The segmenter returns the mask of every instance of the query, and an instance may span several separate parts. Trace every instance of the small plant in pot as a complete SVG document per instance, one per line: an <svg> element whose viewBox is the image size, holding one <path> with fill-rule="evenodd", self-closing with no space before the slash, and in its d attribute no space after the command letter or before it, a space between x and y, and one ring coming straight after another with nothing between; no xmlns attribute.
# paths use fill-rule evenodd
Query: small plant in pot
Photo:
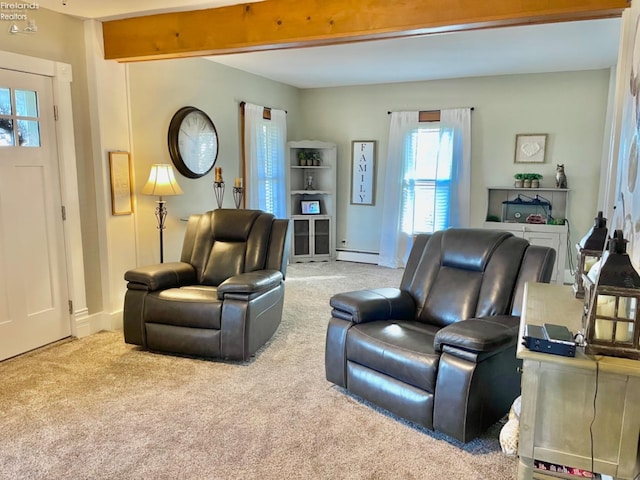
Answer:
<svg viewBox="0 0 640 480"><path fill-rule="evenodd" d="M521 173L516 173L514 176L515 180L514 187L517 188L523 188L524 185L523 184L525 178L525 174Z"/></svg>
<svg viewBox="0 0 640 480"><path fill-rule="evenodd" d="M531 188L539 188L540 186L540 180L544 177L540 174L536 173L532 173L527 175L529 176L528 177L531 181Z"/></svg>

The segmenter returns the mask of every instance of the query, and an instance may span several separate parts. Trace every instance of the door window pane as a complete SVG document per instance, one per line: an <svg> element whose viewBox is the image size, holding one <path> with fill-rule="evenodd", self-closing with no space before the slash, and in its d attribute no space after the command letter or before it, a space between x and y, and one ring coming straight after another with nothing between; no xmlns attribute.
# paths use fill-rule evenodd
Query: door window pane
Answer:
<svg viewBox="0 0 640 480"><path fill-rule="evenodd" d="M0 118L0 147L7 146L14 146L13 133L13 123L12 119L6 118Z"/></svg>
<svg viewBox="0 0 640 480"><path fill-rule="evenodd" d="M18 120L19 145L25 147L40 147L39 122L30 120Z"/></svg>
<svg viewBox="0 0 640 480"><path fill-rule="evenodd" d="M37 92L29 90L15 90L5 87L0 87L0 147L5 146L40 147L41 145L38 116L39 117Z"/></svg>
<svg viewBox="0 0 640 480"><path fill-rule="evenodd" d="M38 117L38 113L37 98L35 91L22 90L15 90L16 102L16 115L19 116L34 117Z"/></svg>
<svg viewBox="0 0 640 480"><path fill-rule="evenodd" d="M12 114L10 89L0 87L0 114L5 115L10 115Z"/></svg>

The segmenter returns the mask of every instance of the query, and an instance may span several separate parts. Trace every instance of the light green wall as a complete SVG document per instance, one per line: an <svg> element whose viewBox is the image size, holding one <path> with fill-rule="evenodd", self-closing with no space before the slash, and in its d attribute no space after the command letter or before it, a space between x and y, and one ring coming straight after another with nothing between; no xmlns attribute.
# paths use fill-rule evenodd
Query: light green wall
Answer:
<svg viewBox="0 0 640 480"><path fill-rule="evenodd" d="M294 138L299 135L298 121L301 116L298 89L203 59L186 59L145 62L128 65L129 73L134 169L138 211L138 245L158 245L157 230L153 213L156 199L139 195L153 163L171 163L167 147L167 129L173 114L182 106L195 106L208 114L216 126L220 147L216 167L221 167L226 187L223 206L229 208L234 206L232 194L233 179L241 175L240 101L287 110L289 137ZM213 189L214 171L198 179L188 179L176 171L177 179L185 193L179 197L166 197L169 214L165 236L165 260L171 261L179 258L185 223L178 220L216 207ZM157 250L140 248L140 265L157 262Z"/></svg>
<svg viewBox="0 0 640 480"><path fill-rule="evenodd" d="M407 110L430 110L451 107L475 107L472 116L472 163L471 218L472 226L481 226L486 216L488 186L512 186L514 172L537 172L543 174L542 186L553 187L556 163L564 163L571 191L569 195L569 215L572 245L592 226L596 209L610 74L609 70L579 72L482 77L422 82L303 90L301 95L302 137L335 142L338 147L337 246L346 238L348 249L378 252L379 246L389 122L388 111ZM375 206L350 206L350 146L352 140L377 140L378 157ZM542 164L514 164L515 136L519 133L548 133L546 162Z"/></svg>

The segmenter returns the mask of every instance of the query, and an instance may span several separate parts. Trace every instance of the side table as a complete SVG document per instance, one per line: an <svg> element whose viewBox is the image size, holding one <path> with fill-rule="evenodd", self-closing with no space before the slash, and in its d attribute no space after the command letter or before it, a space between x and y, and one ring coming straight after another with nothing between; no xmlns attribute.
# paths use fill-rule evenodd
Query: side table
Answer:
<svg viewBox="0 0 640 480"><path fill-rule="evenodd" d="M516 356L523 361L522 392L522 407L520 419L518 479L553 478L579 478L535 469L534 460L578 468L608 475L620 480L634 480L640 473L639 439L640 435L640 361L615 357L586 355L583 348L577 348L575 358L531 351L519 344ZM574 333L581 329L583 301L573 298L572 287L552 284L527 283L520 326L520 339L524 334L526 324L542 325L548 323L564 325Z"/></svg>

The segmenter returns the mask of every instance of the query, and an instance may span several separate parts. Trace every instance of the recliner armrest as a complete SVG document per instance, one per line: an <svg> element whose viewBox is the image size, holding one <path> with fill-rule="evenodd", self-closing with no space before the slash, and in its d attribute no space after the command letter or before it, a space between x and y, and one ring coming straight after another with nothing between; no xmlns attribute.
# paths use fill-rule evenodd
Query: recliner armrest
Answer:
<svg viewBox="0 0 640 480"><path fill-rule="evenodd" d="M516 343L519 329L520 317L505 315L498 315L481 318L473 318L457 322L444 327L437 332L434 339L434 347L437 352L443 351L446 346L451 346L474 352L498 352Z"/></svg>
<svg viewBox="0 0 640 480"><path fill-rule="evenodd" d="M125 273L124 277L129 283L127 287L132 289L153 291L181 286L196 283L196 273L195 269L191 264L183 262L171 262L146 266L130 270Z"/></svg>
<svg viewBox="0 0 640 480"><path fill-rule="evenodd" d="M226 294L239 294L251 296L251 295L273 289L279 285L283 279L283 273L277 270L259 270L240 274L229 278L220 284L217 289L218 295L218 299L223 300Z"/></svg>
<svg viewBox="0 0 640 480"><path fill-rule="evenodd" d="M333 307L332 316L357 323L389 319L411 319L415 317L415 302L412 296L406 291L396 288L379 288L342 293L332 296L329 303Z"/></svg>

